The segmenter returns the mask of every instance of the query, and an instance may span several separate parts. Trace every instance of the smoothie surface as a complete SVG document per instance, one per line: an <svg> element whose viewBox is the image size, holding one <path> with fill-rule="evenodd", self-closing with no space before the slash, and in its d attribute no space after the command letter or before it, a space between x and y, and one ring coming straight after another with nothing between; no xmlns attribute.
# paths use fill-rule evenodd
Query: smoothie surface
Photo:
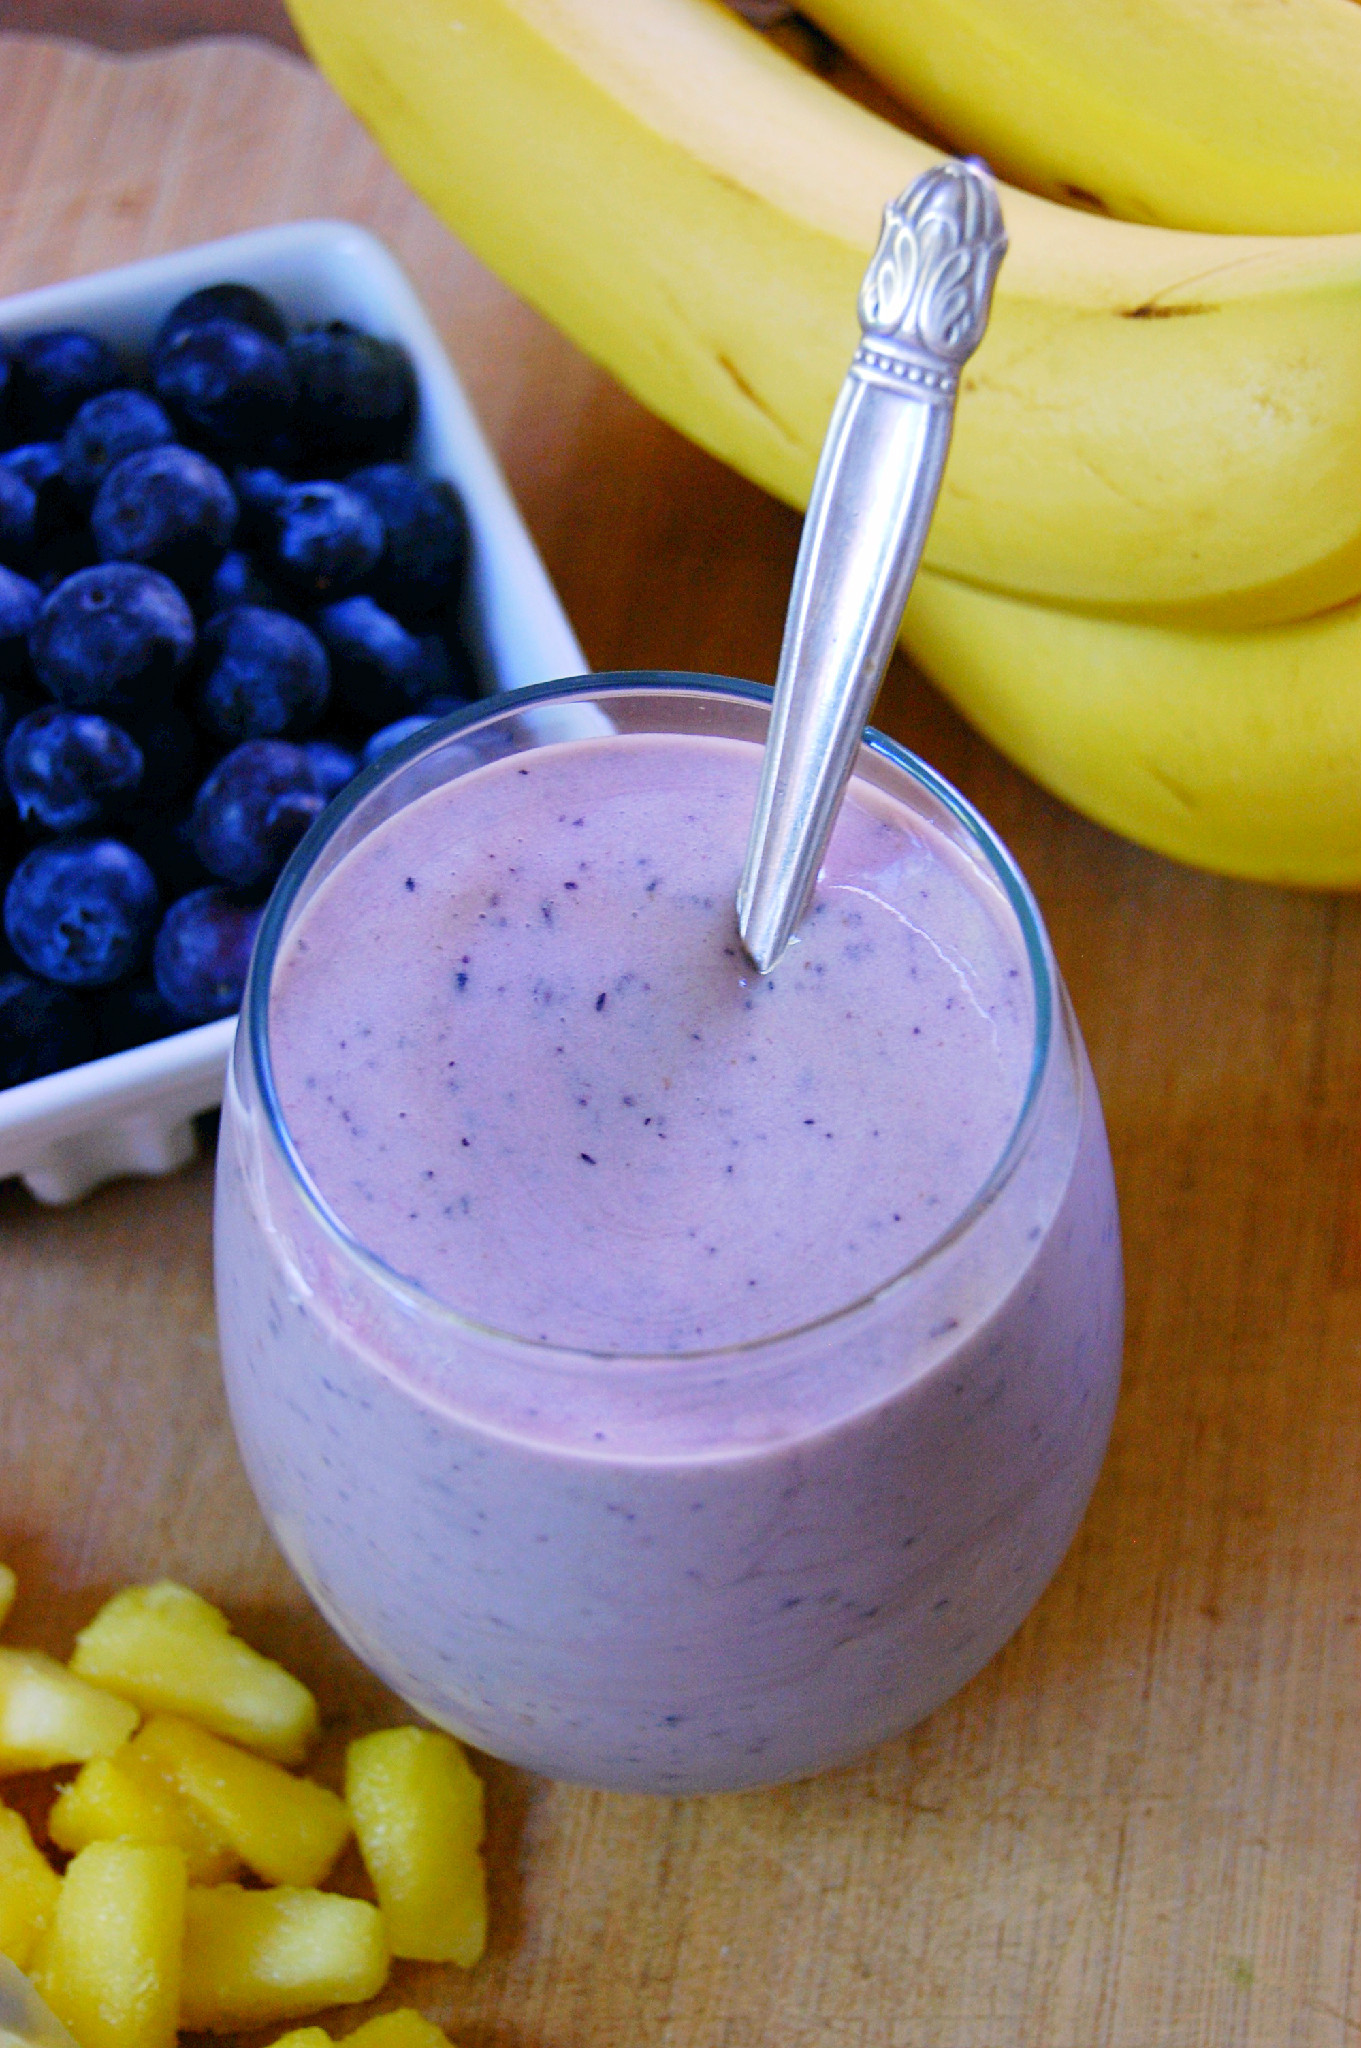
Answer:
<svg viewBox="0 0 1361 2048"><path fill-rule="evenodd" d="M775 972L759 977L739 946L733 906L760 769L760 749L747 741L675 734L617 736L548 746L483 767L414 801L354 848L308 903L281 949L270 997L270 1049L280 1104L300 1156L331 1210L372 1252L454 1309L516 1335L594 1351L652 1353L713 1349L797 1328L856 1300L891 1278L940 1236L980 1190L1005 1148L1028 1087L1034 1028L1030 980L1013 914L999 889L924 819L858 779L845 800L810 916Z"/></svg>

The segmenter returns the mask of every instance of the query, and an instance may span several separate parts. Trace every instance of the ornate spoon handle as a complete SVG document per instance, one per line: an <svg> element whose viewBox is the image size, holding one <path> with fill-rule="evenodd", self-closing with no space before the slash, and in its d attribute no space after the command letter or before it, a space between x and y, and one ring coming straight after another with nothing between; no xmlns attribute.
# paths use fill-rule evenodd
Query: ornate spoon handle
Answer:
<svg viewBox="0 0 1361 2048"><path fill-rule="evenodd" d="M834 408L816 475L793 581L760 785L737 902L741 940L759 971L766 972L779 960L808 908L824 852L924 546L948 452L960 368L982 338L1006 241L994 182L984 164L971 160L948 162L924 175L885 209L881 238L860 290L859 314L863 335Z"/></svg>

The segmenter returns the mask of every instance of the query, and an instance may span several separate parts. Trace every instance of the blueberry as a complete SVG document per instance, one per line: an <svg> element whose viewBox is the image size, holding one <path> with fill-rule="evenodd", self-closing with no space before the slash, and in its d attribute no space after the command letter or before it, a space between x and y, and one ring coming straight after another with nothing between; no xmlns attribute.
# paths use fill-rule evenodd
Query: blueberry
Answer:
<svg viewBox="0 0 1361 2048"><path fill-rule="evenodd" d="M272 539L277 513L292 484L287 476L271 466L249 465L236 467L232 473L232 482L240 508L242 534L256 541Z"/></svg>
<svg viewBox="0 0 1361 2048"><path fill-rule="evenodd" d="M8 423L7 418L12 377L12 352L9 342L0 335L0 431L6 430Z"/></svg>
<svg viewBox="0 0 1361 2048"><path fill-rule="evenodd" d="M238 320L215 318L175 332L153 358L151 373L153 391L188 439L214 453L244 461L253 456L266 457L287 438L296 391L287 353L281 345Z"/></svg>
<svg viewBox="0 0 1361 2048"><path fill-rule="evenodd" d="M368 501L340 484L318 481L291 486L277 508L272 563L287 583L309 599L339 596L355 587L374 567L382 553L384 538L381 520Z"/></svg>
<svg viewBox="0 0 1361 2048"><path fill-rule="evenodd" d="M435 635L416 636L367 596L353 596L322 608L315 623L331 657L333 679L338 694L353 713L371 729L407 715L422 706L428 698L446 689L450 679L448 659L442 642Z"/></svg>
<svg viewBox="0 0 1361 2048"><path fill-rule="evenodd" d="M423 475L408 464L390 463L357 470L346 483L371 503L384 523L386 549L372 586L372 595L387 608L400 614L421 616L452 603L459 594L468 555L468 523L461 499L448 481Z"/></svg>
<svg viewBox="0 0 1361 2048"><path fill-rule="evenodd" d="M122 372L115 354L101 338L77 329L49 329L29 334L14 344L11 415L19 439L38 441L60 437L82 404L122 381Z"/></svg>
<svg viewBox="0 0 1361 2048"><path fill-rule="evenodd" d="M68 488L78 500L89 503L110 471L126 456L174 441L174 429L162 406L141 390L121 388L106 392L86 402L75 416L61 443L61 470Z"/></svg>
<svg viewBox="0 0 1361 2048"><path fill-rule="evenodd" d="M240 902L226 889L214 886L187 895L170 906L155 940L153 960L156 988L183 1023L199 1023L232 1014L239 1008L261 909Z"/></svg>
<svg viewBox="0 0 1361 2048"><path fill-rule="evenodd" d="M250 554L242 549L229 549L218 565L201 595L201 602L209 618L236 605L253 605L277 608L277 594Z"/></svg>
<svg viewBox="0 0 1361 2048"><path fill-rule="evenodd" d="M29 640L37 680L60 702L78 708L148 706L164 698L194 649L195 632L192 612L173 582L155 570L131 563L113 563L80 571L63 581L44 601Z"/></svg>
<svg viewBox="0 0 1361 2048"><path fill-rule="evenodd" d="M398 457L405 452L416 410L416 380L410 360L400 344L370 335L340 321L305 330L289 341L289 356L297 382L296 426L306 448L321 461L343 466Z"/></svg>
<svg viewBox="0 0 1361 2048"><path fill-rule="evenodd" d="M199 453L174 444L145 449L125 457L106 475L90 512L90 528L102 559L140 562L160 570L190 590L205 583L219 563L232 536L237 516L236 500L223 472Z"/></svg>
<svg viewBox="0 0 1361 2048"><path fill-rule="evenodd" d="M334 741L326 739L312 739L302 742L302 750L307 757L315 785L320 795L328 801L354 777L360 767L356 756Z"/></svg>
<svg viewBox="0 0 1361 2048"><path fill-rule="evenodd" d="M63 472L63 443L58 441L24 443L0 456L0 470L16 475L35 495L35 543L39 548L54 535L68 528L82 516L81 508L68 487Z"/></svg>
<svg viewBox="0 0 1361 2048"><path fill-rule="evenodd" d="M115 1054L174 1034L185 1029L185 1018L166 1001L151 976L145 975L107 990L96 998L94 1026L98 1052L102 1055Z"/></svg>
<svg viewBox="0 0 1361 2048"><path fill-rule="evenodd" d="M229 742L302 733L314 726L326 706L330 690L329 661L321 642L301 621L281 611L243 604L211 620L203 635L204 672L198 699L203 724L221 739Z"/></svg>
<svg viewBox="0 0 1361 2048"><path fill-rule="evenodd" d="M91 1057L96 1047L92 1025L84 1005L68 991L33 979L19 971L0 972L0 1088L7 1088L77 1064Z"/></svg>
<svg viewBox="0 0 1361 2048"><path fill-rule="evenodd" d="M25 443L8 449L0 457L0 470L15 474L35 492L55 475L60 475L62 463L62 440Z"/></svg>
<svg viewBox="0 0 1361 2048"><path fill-rule="evenodd" d="M466 709L475 696L475 691L471 690L465 694L439 693L425 700L420 708L422 714L430 718L441 718Z"/></svg>
<svg viewBox="0 0 1361 2048"><path fill-rule="evenodd" d="M292 850L324 806L302 748L283 740L265 738L245 741L222 759L200 787L191 815L190 834L197 856L212 875L238 888L253 888L272 882Z"/></svg>
<svg viewBox="0 0 1361 2048"><path fill-rule="evenodd" d="M26 562L35 541L37 501L35 493L14 470L0 468L0 562L10 565Z"/></svg>
<svg viewBox="0 0 1361 2048"><path fill-rule="evenodd" d="M249 327L270 341L283 345L287 338L287 327L282 315L272 301L252 286L236 282L223 282L198 289L175 304L157 331L150 352L154 361L180 333L216 320L226 320Z"/></svg>
<svg viewBox="0 0 1361 2048"><path fill-rule="evenodd" d="M106 817L110 806L133 795L142 781L144 763L141 751L125 730L96 713L45 705L19 720L4 746L4 778L23 822L60 834L86 830Z"/></svg>
<svg viewBox="0 0 1361 2048"><path fill-rule="evenodd" d="M146 863L118 839L66 840L37 847L15 869L4 898L4 922L7 935L22 963L36 975L65 986L95 988L109 985L135 970L149 947L159 917L160 901L155 878Z"/></svg>
<svg viewBox="0 0 1361 2048"><path fill-rule="evenodd" d="M28 651L28 641L41 604L41 594L36 584L6 568L0 566L0 685L26 682L31 675Z"/></svg>
<svg viewBox="0 0 1361 2048"><path fill-rule="evenodd" d="M389 724L371 735L363 747L360 758L362 767L368 768L385 754L419 731L436 722L437 714L422 712L413 714Z"/></svg>

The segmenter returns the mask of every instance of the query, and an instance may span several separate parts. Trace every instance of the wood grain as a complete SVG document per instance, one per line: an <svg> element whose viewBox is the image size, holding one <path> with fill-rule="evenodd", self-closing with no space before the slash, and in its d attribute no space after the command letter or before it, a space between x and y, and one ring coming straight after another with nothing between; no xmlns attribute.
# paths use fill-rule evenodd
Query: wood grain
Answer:
<svg viewBox="0 0 1361 2048"><path fill-rule="evenodd" d="M471 1975L405 1966L392 1986L479 2048L1347 2048L1361 2037L1361 903L1240 886L1187 872L1089 827L1014 773L901 665L887 683L878 721L934 760L991 815L1034 880L1091 1047L1108 1113L1123 1204L1131 1297L1127 1379L1111 1454L1091 1511L1057 1582L1013 1643L954 1703L853 1768L774 1793L678 1802L583 1794L490 1766L495 1933L490 1958ZM0 42L0 289L14 289L251 224L318 212L352 215L385 237L414 275L474 394L593 662L772 675L797 528L790 515L655 424L481 270L403 187L320 80L280 55L229 43L123 62L18 39ZM198 1584L319 1687L333 1731L396 1710L316 1621L263 1531L235 1457L218 1389L209 1276L210 1182L203 1165L169 1183L120 1185L67 1214L40 1213L12 1184L0 1192L1 1545L24 1579L12 1634L61 1648L112 1583L167 1570Z"/></svg>

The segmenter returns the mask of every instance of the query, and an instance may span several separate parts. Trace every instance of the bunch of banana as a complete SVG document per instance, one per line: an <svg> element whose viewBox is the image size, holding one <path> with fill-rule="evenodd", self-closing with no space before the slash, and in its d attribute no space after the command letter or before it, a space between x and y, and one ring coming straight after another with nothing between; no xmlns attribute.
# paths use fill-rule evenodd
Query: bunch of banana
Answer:
<svg viewBox="0 0 1361 2048"><path fill-rule="evenodd" d="M1361 598L1361 234L1234 237L1113 221L1004 187L1009 243L988 336L965 377L952 456L905 642L931 675L1022 764L1091 813L1150 843L1211 866L1297 881L1361 882L1361 836L1319 826L1361 745L1361 676L1328 719L1303 719L1292 696L1324 697L1361 630L1342 608L1306 628L1287 624ZM833 399L856 339L855 298L884 204L940 155L793 60L714 0L291 0L310 50L414 184L484 259L661 415L787 501L804 503ZM1261 668L1260 706L1240 717L1240 649ZM1188 678L1196 683L1198 744L1186 745ZM1095 673L1108 684L1099 716L1082 694ZM1296 793L1264 821L1284 771ZM1262 723L1292 742L1286 771Z"/></svg>

